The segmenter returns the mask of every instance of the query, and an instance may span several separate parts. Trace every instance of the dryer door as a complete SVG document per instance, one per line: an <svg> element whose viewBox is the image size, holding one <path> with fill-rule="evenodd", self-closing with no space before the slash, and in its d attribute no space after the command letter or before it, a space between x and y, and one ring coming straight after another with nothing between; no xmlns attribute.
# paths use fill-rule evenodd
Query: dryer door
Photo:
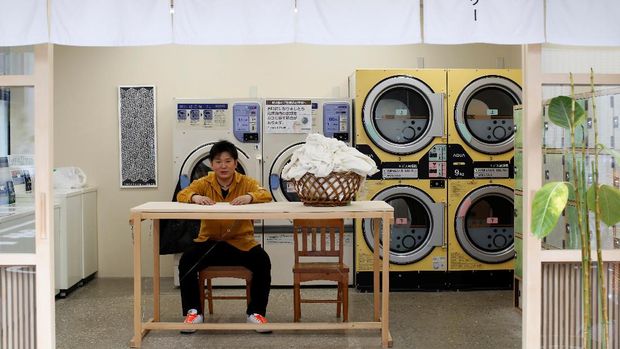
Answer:
<svg viewBox="0 0 620 349"><path fill-rule="evenodd" d="M486 76L471 82L460 94L456 102L454 115L456 127L463 141L477 151L487 154L495 154L506 153L514 148L514 133L513 106L521 103L521 87L511 80L497 76Z"/></svg>
<svg viewBox="0 0 620 349"><path fill-rule="evenodd" d="M487 185L474 190L463 199L457 208L455 220L455 234L463 250L474 259L487 263L499 263L509 260L514 257L514 194L512 189L504 186L496 185Z"/></svg>
<svg viewBox="0 0 620 349"><path fill-rule="evenodd" d="M434 93L426 84L419 80L408 76L393 76L382 81L372 88L365 99L363 109L363 125L371 141L380 148L389 153L399 155L415 153L429 144L434 137L443 136L444 115L443 110L443 95Z"/></svg>
<svg viewBox="0 0 620 349"><path fill-rule="evenodd" d="M190 182L205 176L212 171L208 157L209 157L209 153L214 143L207 143L197 148L189 154L183 163L178 177L185 175L190 179ZM250 166L250 159L247 154L237 147L238 159L237 172L251 176L256 176L256 174L248 173Z"/></svg>
<svg viewBox="0 0 620 349"><path fill-rule="evenodd" d="M390 262L396 264L411 264L421 260L435 248L444 244L444 204L436 203L424 192L412 186L394 186L386 189L374 196L371 200L382 200L394 207L395 222L392 227L389 257ZM374 250L374 229L370 219L363 219L362 227L363 235L370 250ZM380 255L383 256L383 242L380 237Z"/></svg>
<svg viewBox="0 0 620 349"><path fill-rule="evenodd" d="M290 160L294 151L300 148L305 142L301 142L292 145L285 149L276 156L270 168L269 175L269 188L275 202L296 202L300 201L292 182L282 179L281 174L284 167Z"/></svg>

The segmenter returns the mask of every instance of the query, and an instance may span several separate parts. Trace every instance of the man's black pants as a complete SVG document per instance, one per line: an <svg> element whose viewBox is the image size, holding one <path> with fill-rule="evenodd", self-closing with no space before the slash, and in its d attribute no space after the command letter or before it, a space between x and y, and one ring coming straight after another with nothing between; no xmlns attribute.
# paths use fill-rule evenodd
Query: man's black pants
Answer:
<svg viewBox="0 0 620 349"><path fill-rule="evenodd" d="M265 316L270 289L271 277L271 263L268 255L259 244L248 251L242 251L223 241L206 240L206 242L196 243L182 255L179 264L179 272L183 317L191 309L196 309L199 313L201 308L199 291L198 272L208 266L243 266L249 269L253 274L250 295L251 299L246 311L248 315L255 313Z"/></svg>

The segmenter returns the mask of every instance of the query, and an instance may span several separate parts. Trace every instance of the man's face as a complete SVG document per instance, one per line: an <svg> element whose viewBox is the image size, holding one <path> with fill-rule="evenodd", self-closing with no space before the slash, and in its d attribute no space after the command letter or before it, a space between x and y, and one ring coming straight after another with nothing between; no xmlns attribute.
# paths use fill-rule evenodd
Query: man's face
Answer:
<svg viewBox="0 0 620 349"><path fill-rule="evenodd" d="M220 184L227 184L231 181L237 166L237 161L227 152L223 152L215 157L211 163L212 168L220 182Z"/></svg>

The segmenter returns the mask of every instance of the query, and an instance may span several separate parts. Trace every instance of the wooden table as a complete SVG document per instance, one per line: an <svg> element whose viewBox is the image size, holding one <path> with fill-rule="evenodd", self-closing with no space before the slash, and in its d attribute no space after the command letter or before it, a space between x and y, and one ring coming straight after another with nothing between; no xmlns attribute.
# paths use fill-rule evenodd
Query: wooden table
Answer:
<svg viewBox="0 0 620 349"><path fill-rule="evenodd" d="M335 207L309 207L300 203L276 202L234 206L227 203L219 203L209 206L171 202L148 202L130 209L133 228L134 285L134 336L130 342L130 347L140 347L143 337L151 330L172 330L191 329L214 330L253 330L259 328L273 330L331 330L354 329L380 329L382 347L386 348L392 346L392 339L389 330L389 258L380 259L378 247L374 249L374 308L373 321L365 322L270 323L262 325L243 323L215 323L185 324L181 322L160 322L160 290L159 219L321 219L338 218L373 219L375 232L382 231L382 241L390 241L390 226L393 221L394 212L393 207L383 201L356 201L347 206ZM141 294L142 289L141 278L141 221L150 218L153 222L153 249L154 259L153 282L153 318L142 323ZM374 234L374 246L379 246L379 234ZM382 288L380 291L380 271L382 271Z"/></svg>

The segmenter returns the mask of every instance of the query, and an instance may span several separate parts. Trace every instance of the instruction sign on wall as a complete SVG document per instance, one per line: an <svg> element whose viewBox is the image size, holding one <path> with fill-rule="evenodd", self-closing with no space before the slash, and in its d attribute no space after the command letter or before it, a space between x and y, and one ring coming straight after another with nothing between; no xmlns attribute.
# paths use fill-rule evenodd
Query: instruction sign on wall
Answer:
<svg viewBox="0 0 620 349"><path fill-rule="evenodd" d="M311 100L266 100L265 105L265 132L270 133L310 133L312 128L312 105Z"/></svg>

